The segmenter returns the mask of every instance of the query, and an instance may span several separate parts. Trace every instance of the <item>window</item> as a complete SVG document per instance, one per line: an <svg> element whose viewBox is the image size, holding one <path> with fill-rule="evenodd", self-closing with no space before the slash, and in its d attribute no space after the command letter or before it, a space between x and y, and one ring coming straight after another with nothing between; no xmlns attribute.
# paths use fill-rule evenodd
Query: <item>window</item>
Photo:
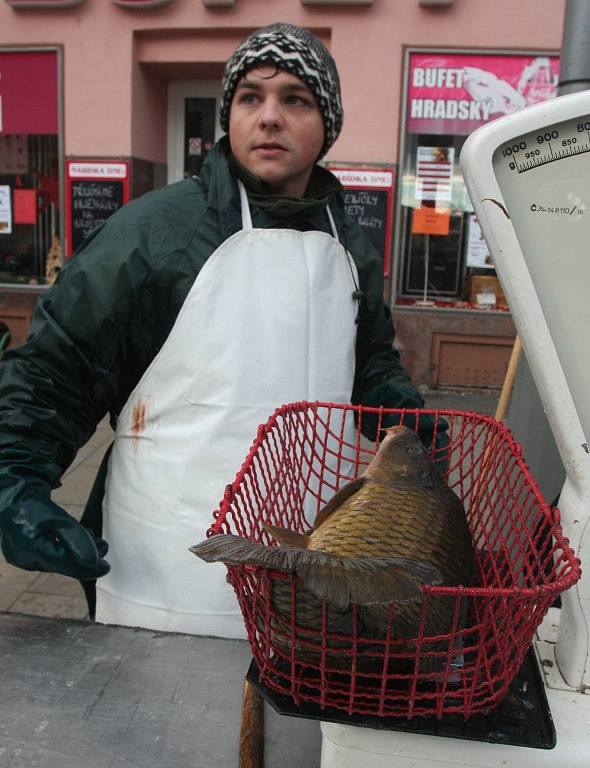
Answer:
<svg viewBox="0 0 590 768"><path fill-rule="evenodd" d="M60 190L60 146L58 124L58 51L0 51L0 282L33 285L50 283L55 279L61 263Z"/></svg>
<svg viewBox="0 0 590 768"><path fill-rule="evenodd" d="M508 55L408 51L406 61L406 85L405 128L400 155L400 190L397 229L398 261L401 265L398 277L397 302L409 304L425 300L443 306L452 305L479 308L506 308L493 267L475 217L459 168L459 156L467 136L478 127L498 117L554 95L558 76L558 57L514 54Z"/></svg>

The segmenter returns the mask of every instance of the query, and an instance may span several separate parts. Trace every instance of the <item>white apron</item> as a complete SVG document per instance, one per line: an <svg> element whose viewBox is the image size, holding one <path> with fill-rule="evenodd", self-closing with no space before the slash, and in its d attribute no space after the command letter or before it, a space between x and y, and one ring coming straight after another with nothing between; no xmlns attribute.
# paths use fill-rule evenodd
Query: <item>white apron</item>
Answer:
<svg viewBox="0 0 590 768"><path fill-rule="evenodd" d="M232 588L226 581L226 566L204 563L187 550L205 537L226 485L234 479L256 435L257 428L283 403L302 400L349 403L354 379L357 301L352 295L357 285L356 265L340 243L329 211L334 236L315 231L253 229L245 190L240 183L243 229L224 242L205 263L190 291L167 340L129 398L118 420L115 442L110 459L103 510L103 536L109 543L110 573L97 582L97 622L223 637L245 637L244 623Z"/></svg>

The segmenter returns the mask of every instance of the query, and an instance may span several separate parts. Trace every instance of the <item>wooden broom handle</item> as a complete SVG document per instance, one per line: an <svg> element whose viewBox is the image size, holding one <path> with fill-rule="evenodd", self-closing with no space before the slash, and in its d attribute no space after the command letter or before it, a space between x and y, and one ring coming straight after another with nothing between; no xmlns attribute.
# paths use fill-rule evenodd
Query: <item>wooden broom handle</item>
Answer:
<svg viewBox="0 0 590 768"><path fill-rule="evenodd" d="M522 347L519 336L516 336L513 347L496 410L495 415L496 420L501 421L504 419L510 399L516 372L521 355Z"/></svg>
<svg viewBox="0 0 590 768"><path fill-rule="evenodd" d="M522 346L518 334L515 338L509 362L502 386L501 392L495 413L495 419L498 421L503 421L510 400L516 372L522 351ZM473 487L472 496L472 504L479 504L481 495L485 490L482 480L488 463L491 457L491 450L490 445L487 445L483 453L482 459L480 463L480 469Z"/></svg>
<svg viewBox="0 0 590 768"><path fill-rule="evenodd" d="M239 749L239 768L263 768L264 760L264 703L262 698L253 686L245 679L243 693L242 716Z"/></svg>

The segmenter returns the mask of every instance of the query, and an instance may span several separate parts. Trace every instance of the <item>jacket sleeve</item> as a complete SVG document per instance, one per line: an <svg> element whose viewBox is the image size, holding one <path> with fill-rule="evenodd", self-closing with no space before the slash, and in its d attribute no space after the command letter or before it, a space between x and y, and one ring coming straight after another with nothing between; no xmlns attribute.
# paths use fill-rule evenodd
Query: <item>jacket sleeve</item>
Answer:
<svg viewBox="0 0 590 768"><path fill-rule="evenodd" d="M422 409L425 401L401 363L399 352L395 346L395 332L390 310L383 300L383 268L382 259L358 227L349 223L347 230L347 242L356 264L359 276L359 287L362 293L357 336L355 381L352 396L352 404L398 409ZM439 436L448 426L445 421L426 414L406 414L402 422L412 428L417 427L424 444L431 445L435 436L437 446L442 442ZM369 439L375 441L379 427L392 426L400 421L399 416L388 414L380 419L379 414L364 414L361 431Z"/></svg>
<svg viewBox="0 0 590 768"><path fill-rule="evenodd" d="M113 405L124 386L123 371L133 369L137 362L129 352L129 336L133 331L130 321L148 271L140 243L119 231L113 220L97 230L62 271L57 282L39 299L27 343L8 352L0 364L0 509L33 490L48 494L72 461L80 447L90 438L98 422Z"/></svg>
<svg viewBox="0 0 590 768"><path fill-rule="evenodd" d="M424 400L401 364L399 352L394 345L395 333L390 311L383 301L378 307L365 310L361 309L357 339L356 358L357 362L354 387L352 399L354 403L370 406L382 406L390 408L419 408L424 406Z"/></svg>
<svg viewBox="0 0 590 768"><path fill-rule="evenodd" d="M352 403L372 407L417 409L424 407L424 400L401 363L399 352L394 345L395 333L390 311L382 300L377 306L361 308L357 338L357 363ZM364 414L362 430L367 439L376 440L378 426L378 414ZM390 415L381 419L381 427L391 426L400 421ZM406 417L404 423L413 426Z"/></svg>

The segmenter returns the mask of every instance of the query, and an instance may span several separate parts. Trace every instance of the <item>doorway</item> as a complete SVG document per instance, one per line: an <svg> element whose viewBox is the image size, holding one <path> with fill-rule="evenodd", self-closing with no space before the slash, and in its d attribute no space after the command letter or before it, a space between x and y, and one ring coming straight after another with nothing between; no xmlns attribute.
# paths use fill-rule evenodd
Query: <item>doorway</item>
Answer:
<svg viewBox="0 0 590 768"><path fill-rule="evenodd" d="M215 143L223 134L219 125L219 115L222 93L222 86L219 80L181 80L170 80L168 88L168 124L167 128L168 144L167 148L168 162L168 183L172 183L194 175L198 175L205 157Z"/></svg>

